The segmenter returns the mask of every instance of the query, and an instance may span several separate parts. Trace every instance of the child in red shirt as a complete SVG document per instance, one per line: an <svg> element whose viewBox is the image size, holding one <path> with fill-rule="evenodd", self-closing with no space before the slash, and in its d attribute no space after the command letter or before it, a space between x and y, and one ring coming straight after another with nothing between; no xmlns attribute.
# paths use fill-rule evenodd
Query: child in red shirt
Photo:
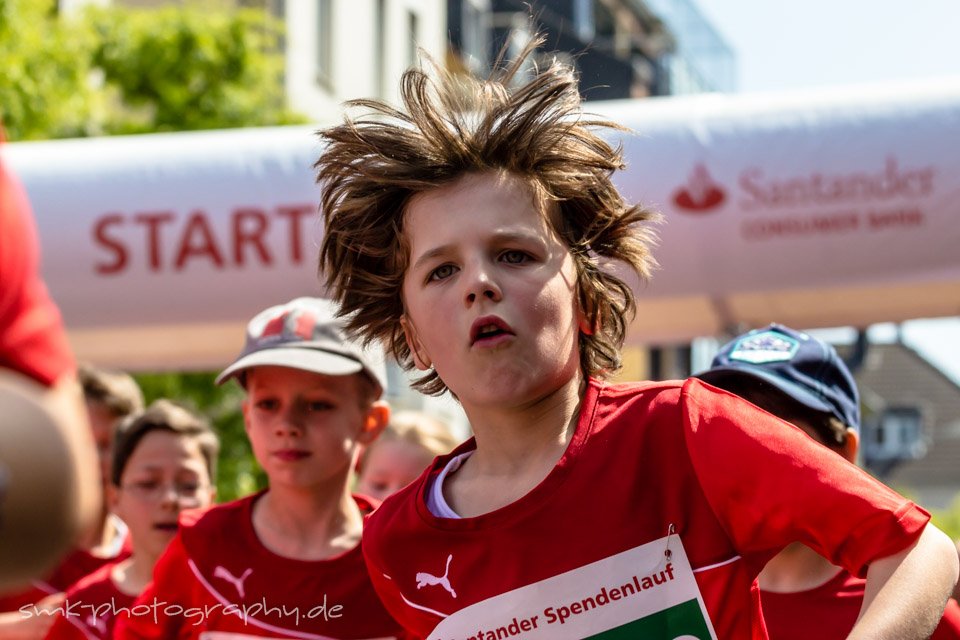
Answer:
<svg viewBox="0 0 960 640"><path fill-rule="evenodd" d="M219 443L207 422L167 400L157 400L143 412L124 421L117 430L107 495L111 510L125 522L129 529L133 552L129 558L103 566L68 589L55 622L46 637L50 640L111 640L117 614L129 608L150 581L153 567L176 533L178 516L184 508L207 508L212 503L215 493L214 475Z"/></svg>
<svg viewBox="0 0 960 640"><path fill-rule="evenodd" d="M268 490L200 513L189 513L181 519L180 531L156 566L153 583L118 624L116 638L282 637L351 640L400 637L403 631L380 604L365 569L360 544L363 517L375 505L350 493L349 485L360 446L372 442L387 423L390 408L380 398L387 384L383 356L361 348L346 336L330 302L317 299L301 298L265 310L250 320L244 352L217 378L218 384L236 377L246 392L243 408L246 430L256 459L268 475Z"/></svg>
<svg viewBox="0 0 960 640"><path fill-rule="evenodd" d="M320 256L329 287L355 331L367 338L385 340L402 365L424 372L414 386L432 394L449 389L464 408L476 436L433 464L416 482L386 500L364 529L364 551L371 577L387 608L413 633L436 640L455 638L766 638L753 580L766 561L792 541L802 541L854 572L869 572L863 614L850 638L922 638L932 631L959 571L956 553L943 534L927 524L926 512L842 461L811 454L817 444L746 402L698 381L611 385L602 379L619 366L619 352L635 298L623 272L650 273L650 213L625 203L610 179L622 159L581 114L578 85L571 71L556 61L540 72L530 58L535 40L502 76L486 82L410 69L402 80L403 111L374 100L357 103L374 111L322 132L327 145L317 163L325 234Z"/></svg>
<svg viewBox="0 0 960 640"><path fill-rule="evenodd" d="M851 463L856 461L860 427L859 395L854 378L833 347L809 335L781 325L773 324L739 336L721 348L709 369L696 376L701 379L750 401L757 406L796 426L813 439ZM844 640L854 625L863 602L867 580L835 565L803 544L793 543L768 562L758 577L764 620L771 640ZM935 640L960 639L960 605L951 597L939 626L931 637Z"/></svg>

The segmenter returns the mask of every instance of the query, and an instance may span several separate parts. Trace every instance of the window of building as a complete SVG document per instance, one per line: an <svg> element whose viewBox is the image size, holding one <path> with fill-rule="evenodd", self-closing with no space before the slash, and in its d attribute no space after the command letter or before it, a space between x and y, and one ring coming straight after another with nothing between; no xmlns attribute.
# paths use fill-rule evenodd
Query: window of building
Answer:
<svg viewBox="0 0 960 640"><path fill-rule="evenodd" d="M595 33L594 12L594 0L573 0L573 8L574 24L578 38L585 42L591 42L594 38Z"/></svg>
<svg viewBox="0 0 960 640"><path fill-rule="evenodd" d="M382 98L385 94L386 79L385 66L386 44L386 0L375 0L375 34L374 67L374 80L377 93Z"/></svg>
<svg viewBox="0 0 960 640"><path fill-rule="evenodd" d="M317 17L316 28L316 54L317 82L328 88L333 88L333 35L334 31L332 21L333 15L333 0L317 0L316 13Z"/></svg>
<svg viewBox="0 0 960 640"><path fill-rule="evenodd" d="M407 21L408 29L408 66L414 66L417 62L417 48L419 40L419 19L417 13L413 11L408 11Z"/></svg>
<svg viewBox="0 0 960 640"><path fill-rule="evenodd" d="M461 46L461 53L463 61L472 72L480 76L486 75L489 63L488 56L488 44L491 38L490 29L490 10L489 3L485 0L462 0Z"/></svg>

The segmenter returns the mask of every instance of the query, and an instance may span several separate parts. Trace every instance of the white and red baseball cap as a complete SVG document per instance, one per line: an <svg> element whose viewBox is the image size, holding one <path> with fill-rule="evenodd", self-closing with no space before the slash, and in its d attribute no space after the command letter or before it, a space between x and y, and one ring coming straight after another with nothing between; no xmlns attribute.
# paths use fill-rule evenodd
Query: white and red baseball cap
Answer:
<svg viewBox="0 0 960 640"><path fill-rule="evenodd" d="M338 307L331 301L319 298L301 297L281 305L271 307L259 313L248 323L245 346L237 359L217 377L216 383L221 384L235 377L241 384L245 384L244 374L247 369L258 366L279 366L336 376L362 373L378 386L381 394L387 390L387 376L383 352L377 345L362 345L346 334L344 320L337 316Z"/></svg>

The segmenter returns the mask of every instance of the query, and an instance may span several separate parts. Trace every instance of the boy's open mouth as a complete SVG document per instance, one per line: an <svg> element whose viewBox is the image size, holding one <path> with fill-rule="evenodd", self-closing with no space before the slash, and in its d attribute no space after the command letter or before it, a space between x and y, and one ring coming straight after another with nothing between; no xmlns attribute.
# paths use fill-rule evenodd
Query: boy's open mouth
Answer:
<svg viewBox="0 0 960 640"><path fill-rule="evenodd" d="M512 330L508 324L498 317L492 316L488 316L477 319L473 324L471 328L470 337L471 345L498 337L504 335L514 335Z"/></svg>

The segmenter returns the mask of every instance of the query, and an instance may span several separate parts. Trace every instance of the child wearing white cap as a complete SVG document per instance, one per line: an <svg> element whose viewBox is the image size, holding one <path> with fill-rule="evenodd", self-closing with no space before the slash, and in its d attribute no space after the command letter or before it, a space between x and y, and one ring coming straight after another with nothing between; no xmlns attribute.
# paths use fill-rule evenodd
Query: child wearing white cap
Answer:
<svg viewBox="0 0 960 640"><path fill-rule="evenodd" d="M246 430L255 456L269 478L269 489L246 498L181 518L180 531L155 569L153 586L142 595L130 615L118 622L116 638L202 638L215 633L248 636L355 639L403 637L399 627L381 606L365 570L360 547L363 516L376 506L351 494L349 484L360 447L375 440L389 419L389 406L380 399L386 385L384 359L347 338L336 315L336 308L324 300L302 298L264 310L250 321L243 353L217 379L218 384L235 377L247 392L243 407Z"/></svg>

